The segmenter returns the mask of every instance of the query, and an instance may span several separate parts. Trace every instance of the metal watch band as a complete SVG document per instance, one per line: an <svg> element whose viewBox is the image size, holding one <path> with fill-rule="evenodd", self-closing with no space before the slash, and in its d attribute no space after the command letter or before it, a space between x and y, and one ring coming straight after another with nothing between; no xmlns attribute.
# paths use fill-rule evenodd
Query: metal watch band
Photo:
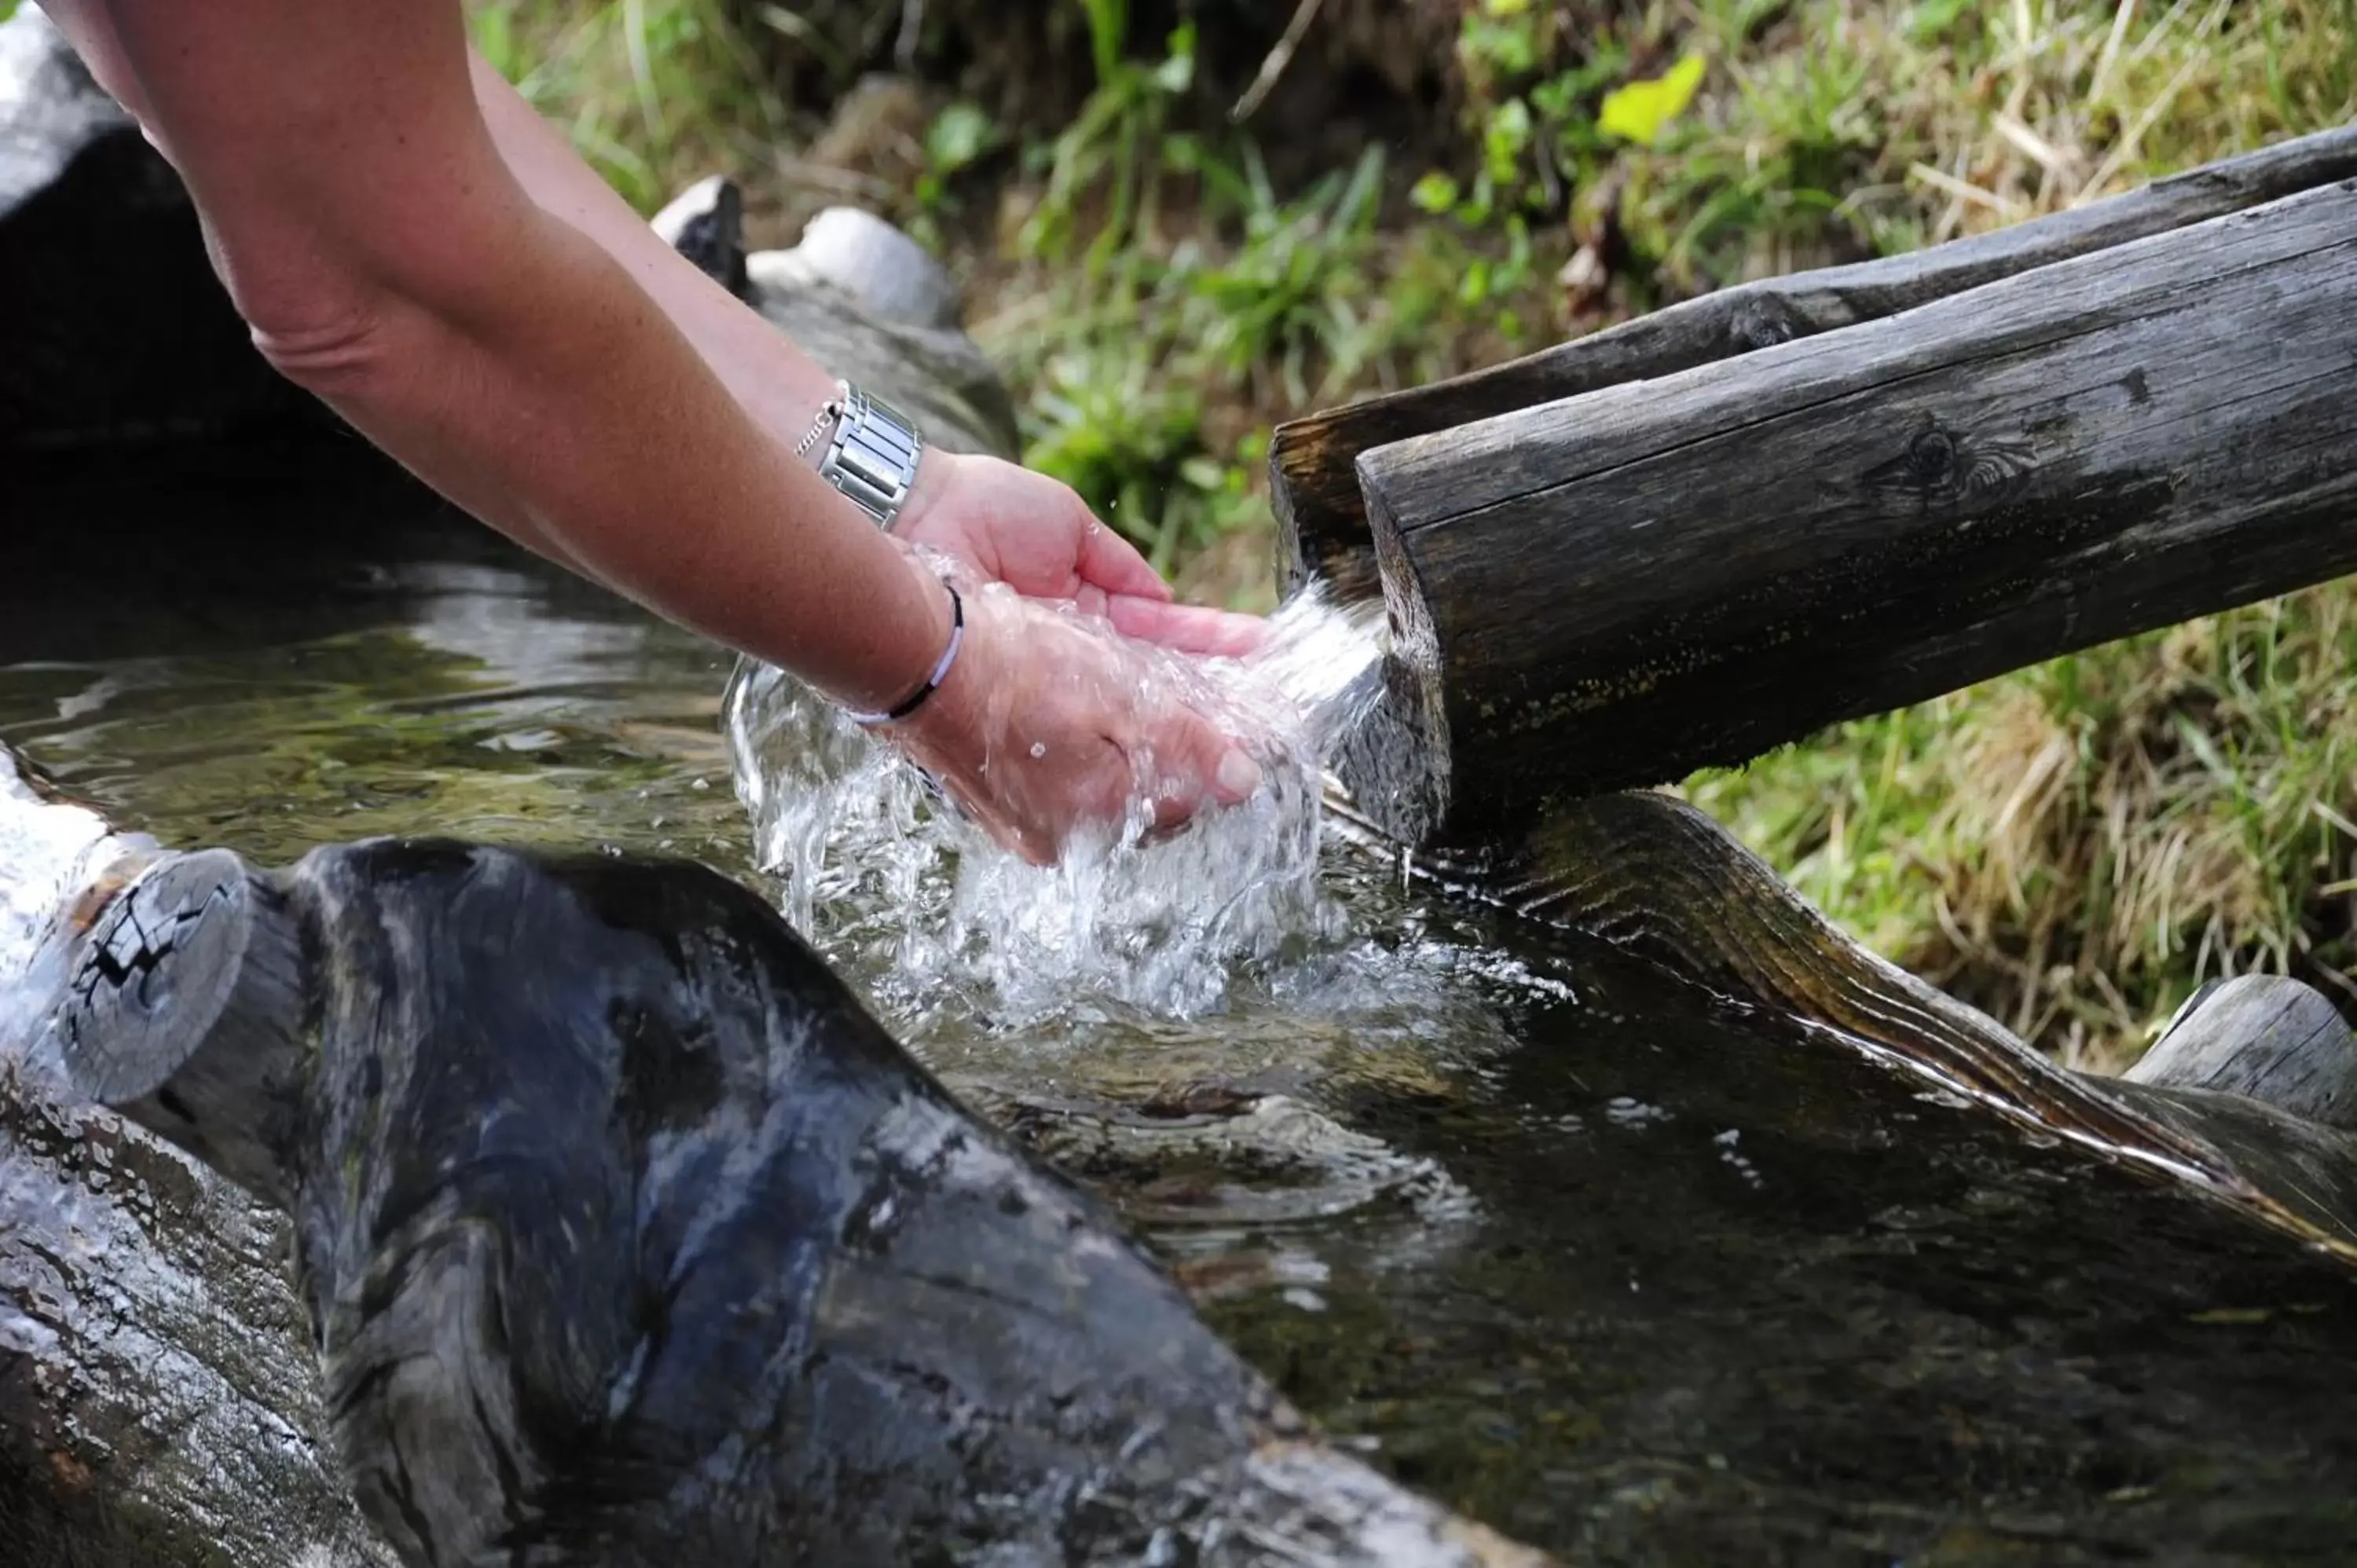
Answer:
<svg viewBox="0 0 2357 1568"><path fill-rule="evenodd" d="M840 413L818 468L820 476L866 510L880 528L888 530L908 498L916 478L923 441L910 418L860 389L846 384L839 400Z"/></svg>

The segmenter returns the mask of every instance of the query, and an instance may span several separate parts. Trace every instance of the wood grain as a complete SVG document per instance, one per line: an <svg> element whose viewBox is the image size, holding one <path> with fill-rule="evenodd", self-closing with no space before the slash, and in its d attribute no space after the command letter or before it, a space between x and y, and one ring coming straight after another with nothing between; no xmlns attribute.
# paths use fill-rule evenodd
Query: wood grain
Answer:
<svg viewBox="0 0 2357 1568"><path fill-rule="evenodd" d="M1396 635L1393 731L1422 737L1415 756L1372 757L1378 729L1338 767L1384 830L1407 841L1487 839L1525 829L1566 799L1676 779L1701 766L1740 763L1835 720L1889 709L2079 648L2287 591L2357 567L2357 181L2040 269L1877 322L1375 449L1360 460Z"/></svg>
<svg viewBox="0 0 2357 1568"><path fill-rule="evenodd" d="M2343 1258L2357 1262L2357 1138L2260 1098L2219 1087L2143 1084L2070 1071L2046 1059L1995 1020L1881 958L1834 924L1704 812L1664 794L1638 790L1571 802L1519 839L1477 853L1434 849L1405 855L1409 872L1526 920L1607 942L1668 975L1745 1007L1824 1032L1948 1093L1964 1095L2035 1135L2060 1135ZM1340 819L1363 834L1381 835L1348 799L1329 799Z"/></svg>
<svg viewBox="0 0 2357 1568"><path fill-rule="evenodd" d="M2216 984L2123 1076L2132 1082L2239 1093L2327 1125L2357 1132L2357 1039L2329 999L2313 988L2283 975L2237 975Z"/></svg>
<svg viewBox="0 0 2357 1568"><path fill-rule="evenodd" d="M1343 599L1371 597L1382 589L1354 464L1362 451L1611 385L1684 371L1781 343L1878 319L2041 266L2241 210L2357 174L2357 127L2345 127L2284 143L2154 183L2134 192L1914 253L1733 286L1518 360L1429 386L1379 396L1279 425L1271 448L1272 496L1280 528L1279 573L1287 592L1315 575Z"/></svg>

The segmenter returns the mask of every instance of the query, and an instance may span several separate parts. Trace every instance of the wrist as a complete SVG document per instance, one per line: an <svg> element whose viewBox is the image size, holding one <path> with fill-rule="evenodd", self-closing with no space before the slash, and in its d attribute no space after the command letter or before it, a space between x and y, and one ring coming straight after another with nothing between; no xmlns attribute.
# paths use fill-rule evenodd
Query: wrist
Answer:
<svg viewBox="0 0 2357 1568"><path fill-rule="evenodd" d="M920 650L922 665L905 664L920 671L911 679L904 679L872 702L845 703L846 715L865 728L896 728L914 724L935 707L943 689L962 660L967 632L967 606L954 586L919 559L913 551L899 551L924 603L921 619L929 629Z"/></svg>
<svg viewBox="0 0 2357 1568"><path fill-rule="evenodd" d="M899 539L911 540L921 538L926 521L940 498L950 487L958 461L957 455L929 445L919 455L915 478L900 510L886 531Z"/></svg>

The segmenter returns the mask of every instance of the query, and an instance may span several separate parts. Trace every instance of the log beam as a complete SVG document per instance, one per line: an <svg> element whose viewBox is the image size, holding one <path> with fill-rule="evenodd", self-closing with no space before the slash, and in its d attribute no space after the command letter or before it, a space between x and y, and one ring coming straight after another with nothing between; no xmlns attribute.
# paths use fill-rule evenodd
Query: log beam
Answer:
<svg viewBox="0 0 2357 1568"><path fill-rule="evenodd" d="M1302 417L1275 429L1271 456L1272 498L1280 530L1278 570L1288 593L1315 576L1344 602L1381 594L1377 560L1356 472L1358 456L1378 446L1626 382L1670 374L1782 343L1884 317L2044 265L2222 216L2357 175L2357 125L2302 137L2164 179L2133 192L1916 252L1732 286L1493 368Z"/></svg>
<svg viewBox="0 0 2357 1568"><path fill-rule="evenodd" d="M1943 1091L1967 1096L2012 1122L2132 1163L2306 1243L2357 1262L2357 1135L2310 1118L2319 1102L2309 1080L2266 1068L2281 1053L2248 1027L2266 1017L2239 1009L2220 1015L2205 1052L2209 1071L2203 1080L2133 1081L2069 1070L2049 1061L1995 1020L1883 959L1833 923L1705 812L1664 794L1639 791L1572 801L1525 834L1477 854L1436 850L1406 854L1410 873L1524 920L1609 943L1669 976L1768 1016L1825 1031ZM1348 830L1382 845L1382 834L1344 799L1329 802ZM2261 1070L2237 1071L2228 1065L2246 1047Z"/></svg>
<svg viewBox="0 0 2357 1568"><path fill-rule="evenodd" d="M976 1121L905 1054L759 896L696 865L522 854L438 841L321 848L286 873L256 873L220 850L159 861L86 939L65 1010L64 1058L78 1082L208 1163L286 1201L338 1436L364 1509L406 1563L587 1560L624 1568L675 1560L895 1562L916 1541L951 1552L1104 1562L1201 1555L1237 1536L1279 1558L1454 1568L1539 1568L1544 1561L1321 1444L1269 1384L1211 1334L1168 1277L1082 1196Z"/></svg>
<svg viewBox="0 0 2357 1568"><path fill-rule="evenodd" d="M1336 769L1378 824L1405 842L1484 840L1525 830L1564 800L1742 762L1835 721L1897 707L2071 650L2278 594L2357 569L2357 188L2352 181L2037 270L1881 321L1374 449L1359 461L1397 643L1387 671L1391 715L1344 750Z"/></svg>
<svg viewBox="0 0 2357 1568"><path fill-rule="evenodd" d="M0 746L0 1561L22 1568L390 1568L393 1562L353 1507L329 1442L298 1307L285 1283L286 1220L117 1114L79 1100L56 1072L43 1025L80 926L108 921L135 874L158 861L152 841L111 831L98 814L48 793ZM127 1038L139 1034L135 1012L113 1012Z"/></svg>

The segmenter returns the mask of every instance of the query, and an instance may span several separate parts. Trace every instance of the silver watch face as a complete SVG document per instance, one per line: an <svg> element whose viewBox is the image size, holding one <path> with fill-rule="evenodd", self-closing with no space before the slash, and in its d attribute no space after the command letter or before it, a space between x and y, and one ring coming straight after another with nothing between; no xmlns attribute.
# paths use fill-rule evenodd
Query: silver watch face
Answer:
<svg viewBox="0 0 2357 1568"><path fill-rule="evenodd" d="M911 422L893 408L854 388L845 400L845 408L820 466L821 475L883 526L888 526L905 501L915 478L923 442Z"/></svg>

